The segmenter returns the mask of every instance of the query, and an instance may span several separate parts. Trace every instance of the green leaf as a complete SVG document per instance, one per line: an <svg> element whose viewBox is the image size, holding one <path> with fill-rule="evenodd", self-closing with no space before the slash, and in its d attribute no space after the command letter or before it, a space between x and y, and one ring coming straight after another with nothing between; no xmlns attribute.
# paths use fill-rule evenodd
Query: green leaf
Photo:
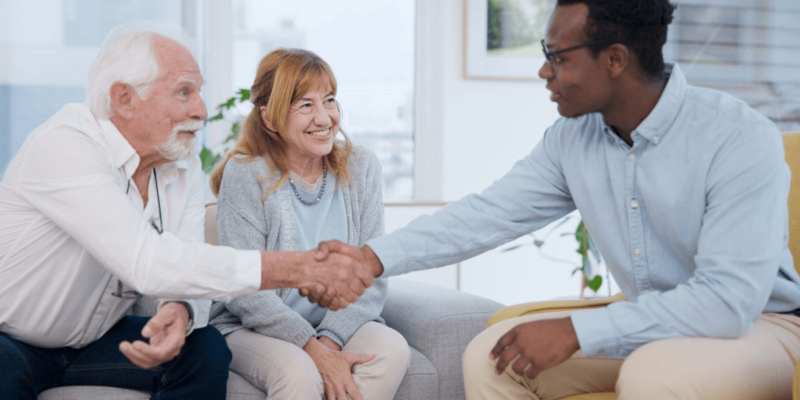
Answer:
<svg viewBox="0 0 800 400"><path fill-rule="evenodd" d="M222 120L224 117L222 112L221 110L218 114L208 119L207 122L211 122L219 120Z"/></svg>
<svg viewBox="0 0 800 400"><path fill-rule="evenodd" d="M594 278L588 281L588 287L595 292L597 292L600 288L602 284L603 279L600 275L596 275Z"/></svg>
<svg viewBox="0 0 800 400"><path fill-rule="evenodd" d="M514 246L501 250L501 253L510 251L515 250L521 247L523 247L523 245L517 245L515 246Z"/></svg>
<svg viewBox="0 0 800 400"><path fill-rule="evenodd" d="M202 168L205 173L210 174L216 164L221 158L221 154L216 154L205 146L204 146L199 155L202 164Z"/></svg>
<svg viewBox="0 0 800 400"><path fill-rule="evenodd" d="M230 109L235 103L237 99L236 97L231 97L226 101L218 106L217 109Z"/></svg>
<svg viewBox="0 0 800 400"><path fill-rule="evenodd" d="M238 93L240 97L240 102L243 102L249 100L251 96L251 91L247 89L240 89Z"/></svg>
<svg viewBox="0 0 800 400"><path fill-rule="evenodd" d="M533 242L534 245L538 247L541 247L544 243L544 241L539 239L535 239Z"/></svg>

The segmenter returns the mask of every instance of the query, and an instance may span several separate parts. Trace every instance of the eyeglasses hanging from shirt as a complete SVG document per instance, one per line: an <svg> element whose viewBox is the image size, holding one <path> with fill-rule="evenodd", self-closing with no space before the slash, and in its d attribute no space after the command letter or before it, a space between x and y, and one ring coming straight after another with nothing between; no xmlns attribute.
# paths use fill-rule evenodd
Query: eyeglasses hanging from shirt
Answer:
<svg viewBox="0 0 800 400"><path fill-rule="evenodd" d="M160 195L158 186L157 175L155 168L153 168L153 176L156 189L157 200L159 215L159 221L160 227L156 225L155 221L151 219L151 225L159 234L163 234L163 219L160 201ZM117 292L112 293L113 296L124 299L138 299L144 296L135 291L123 291L123 283L118 278ZM131 179L128 179L128 183L126 191L127 196L129 193L131 183Z"/></svg>

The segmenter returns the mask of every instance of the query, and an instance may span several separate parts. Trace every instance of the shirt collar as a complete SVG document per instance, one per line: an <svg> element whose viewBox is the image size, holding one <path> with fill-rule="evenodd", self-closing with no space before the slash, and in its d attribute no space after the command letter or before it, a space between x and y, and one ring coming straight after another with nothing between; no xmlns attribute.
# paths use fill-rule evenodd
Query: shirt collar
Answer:
<svg viewBox="0 0 800 400"><path fill-rule="evenodd" d="M110 150L114 167L118 169L122 169L129 180L138 167L140 159L135 150L112 122L107 119L99 119L98 121Z"/></svg>
<svg viewBox="0 0 800 400"><path fill-rule="evenodd" d="M177 170L182 169L186 170L189 169L189 159L185 159L164 164L156 168L158 172L159 179L162 185L165 186L171 183L177 179L179 174Z"/></svg>
<svg viewBox="0 0 800 400"><path fill-rule="evenodd" d="M107 141L115 168L123 170L128 180L139 166L140 159L135 150L112 122L107 119L100 119L98 122ZM168 184L177 178L179 169L186 170L190 168L190 159L185 159L172 162L157 167L158 172L162 177L164 185Z"/></svg>
<svg viewBox="0 0 800 400"><path fill-rule="evenodd" d="M659 100L654 108L641 124L634 130L651 142L656 145L661 141L677 116L683 101L687 88L688 84L681 70L677 64L667 63L665 71L668 75L668 81L664 90Z"/></svg>

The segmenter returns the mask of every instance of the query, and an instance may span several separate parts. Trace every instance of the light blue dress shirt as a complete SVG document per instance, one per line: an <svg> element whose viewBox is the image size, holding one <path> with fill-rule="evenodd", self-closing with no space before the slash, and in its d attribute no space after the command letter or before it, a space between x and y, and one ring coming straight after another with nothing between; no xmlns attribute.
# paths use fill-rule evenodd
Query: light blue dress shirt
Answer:
<svg viewBox="0 0 800 400"><path fill-rule="evenodd" d="M531 153L481 194L470 195L430 216L420 217L403 229L367 243L384 263L384 277L451 264L474 256L543 227L577 208L617 283L629 301L572 314L572 321L585 357L624 358L641 345L661 338L680 337L736 338L747 332L762 312L785 312L800 308L800 283L788 245L788 218L787 203L791 173L785 161L781 134L772 122L736 98L714 90L690 86L677 65L673 65L663 95L649 116L632 133L633 144L631 148L605 124L601 114L558 119Z"/></svg>

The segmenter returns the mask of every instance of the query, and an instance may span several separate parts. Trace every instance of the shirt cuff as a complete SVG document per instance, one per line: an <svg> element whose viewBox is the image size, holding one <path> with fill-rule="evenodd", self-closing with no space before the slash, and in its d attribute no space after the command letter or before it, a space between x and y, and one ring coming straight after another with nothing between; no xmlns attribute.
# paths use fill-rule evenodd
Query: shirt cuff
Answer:
<svg viewBox="0 0 800 400"><path fill-rule="evenodd" d="M397 235L390 234L385 236L379 237L371 240L366 243L372 250L380 260L385 271L378 277L386 277L404 274L407 272L407 258L408 256L402 241Z"/></svg>
<svg viewBox="0 0 800 400"><path fill-rule="evenodd" d="M622 358L620 355L620 335L617 331L611 319L611 311L606 307L603 308L593 309L576 312L571 315L571 320L579 341L580 347L585 358Z"/></svg>
<svg viewBox="0 0 800 400"><path fill-rule="evenodd" d="M232 284L233 292L227 302L238 296L246 294L254 293L260 290L262 278L261 252L252 250L235 250L236 259L235 272Z"/></svg>
<svg viewBox="0 0 800 400"><path fill-rule="evenodd" d="M342 339L337 335L331 331L326 329L324 330L323 330L318 333L318 337L324 336L329 338L339 345L342 350L344 347L344 343Z"/></svg>

